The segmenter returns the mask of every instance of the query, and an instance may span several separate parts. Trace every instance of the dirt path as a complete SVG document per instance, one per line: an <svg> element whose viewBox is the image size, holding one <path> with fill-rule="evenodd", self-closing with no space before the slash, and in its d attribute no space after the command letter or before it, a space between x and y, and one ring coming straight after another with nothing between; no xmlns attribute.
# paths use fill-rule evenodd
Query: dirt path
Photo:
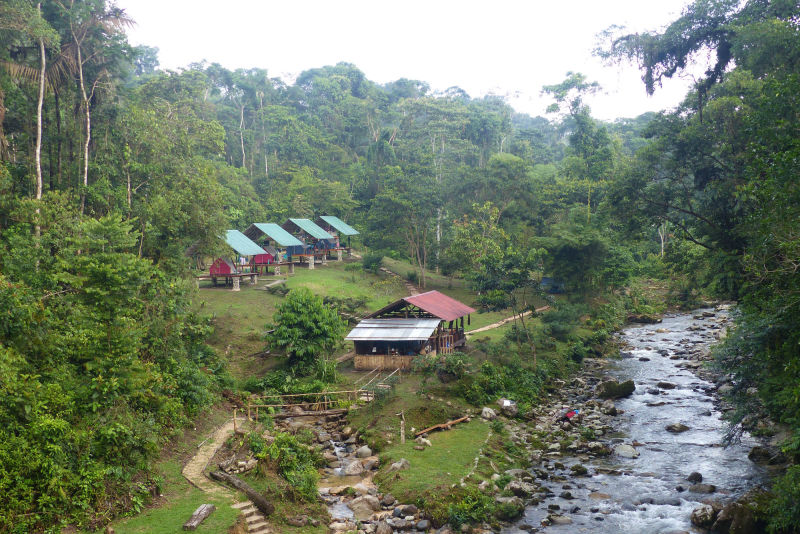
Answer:
<svg viewBox="0 0 800 534"><path fill-rule="evenodd" d="M497 328L515 320L516 318L521 316L515 315L510 316L498 322L473 330L464 333L468 336L473 334L482 332ZM535 310L538 313L548 310L550 306L544 306ZM531 311L527 311L522 314L523 317L531 314Z"/></svg>
<svg viewBox="0 0 800 534"><path fill-rule="evenodd" d="M183 476L193 485L204 492L227 497L233 497L234 493L226 488L213 482L205 476L204 471L210 461L234 429L234 421L231 419L221 426L217 428L211 436L199 447L197 452L184 467L182 471ZM242 418L240 421L245 422Z"/></svg>
<svg viewBox="0 0 800 534"><path fill-rule="evenodd" d="M402 277L398 274L384 267L380 267L380 271L399 278L403 281L404 285L411 295L415 295L419 294L419 288L415 285L406 279Z"/></svg>

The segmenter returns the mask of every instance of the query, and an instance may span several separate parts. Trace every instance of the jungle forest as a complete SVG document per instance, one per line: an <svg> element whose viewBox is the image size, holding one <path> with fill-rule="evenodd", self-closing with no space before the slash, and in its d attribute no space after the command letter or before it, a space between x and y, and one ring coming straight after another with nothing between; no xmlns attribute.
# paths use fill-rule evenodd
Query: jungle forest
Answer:
<svg viewBox="0 0 800 534"><path fill-rule="evenodd" d="M466 411L512 397L531 414L588 359L615 357L615 333L631 318L730 302L731 324L706 365L722 378L727 438L773 436L782 463L752 505L756 521L769 533L800 532L800 147L800 7L791 0L694 0L658 33L610 34L597 53L609 63L631 62L641 69L641 92L659 92L661 83L700 62L704 71L676 109L611 121L594 119L586 98L601 88L590 78L565 66L563 81L540 89L552 104L544 117L518 113L499 96L472 97L458 87L434 92L425 81L402 78L387 84L372 83L354 64L344 62L303 71L291 84L261 68L231 70L206 61L175 70L160 69L157 48L130 45L125 33L134 21L109 0L3 0L0 4L0 532L90 532L106 528L127 533L121 520L171 506L164 463L185 434L258 393L295 394L347 389L353 368L336 364L349 317L362 317L405 293L380 266L423 291L448 288L482 317L514 317L499 336L468 344L469 350L423 365L396 388L395 402L422 403L427 390ZM289 293L243 290L261 303L242 313L260 325L249 334L226 322L219 300L234 294L195 282L213 259L226 255L224 231L296 217L313 219L334 215L360 231L349 261L286 277ZM433 529L468 524L487 533L515 515L469 485L435 497L378 474L376 481L426 512ZM282 491L312 516L317 466L298 432L264 440L251 432L244 443L277 481L263 492ZM395 450L361 409L350 424L385 462ZM351 288L334 297L320 280L301 290L290 284L312 273L337 273ZM430 412L415 425L418 430L462 414ZM242 360L251 353L261 353L258 370ZM403 428L414 426L415 408L407 410ZM563 291L546 292L544 280L557 281ZM494 420L488 435L509 435ZM406 399L402 384L421 382Z"/></svg>

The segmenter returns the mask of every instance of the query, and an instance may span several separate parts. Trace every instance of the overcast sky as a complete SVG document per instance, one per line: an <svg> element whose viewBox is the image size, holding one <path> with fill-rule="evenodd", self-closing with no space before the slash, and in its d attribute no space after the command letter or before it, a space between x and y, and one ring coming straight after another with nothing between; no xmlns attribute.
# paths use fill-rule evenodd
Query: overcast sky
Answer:
<svg viewBox="0 0 800 534"><path fill-rule="evenodd" d="M596 34L613 24L626 26L630 31L658 30L677 17L688 0L566 0L559 1L487 0L402 0L391 2L376 0L138 0L116 0L138 24L128 31L131 43L158 47L161 68L176 69L198 61L217 62L228 68L266 68L271 75L291 81L303 70L343 62L354 63L371 80L382 84L402 77L426 81L435 91L458 85L473 97L489 94L503 95L516 110L536 115L542 113L548 102L540 96L541 86L561 82L567 71L578 71L601 83L604 90L590 101L595 116L604 119L627 117L675 106L686 92L689 80L670 81L652 97L647 97L636 66L605 66L591 52L596 44Z"/></svg>

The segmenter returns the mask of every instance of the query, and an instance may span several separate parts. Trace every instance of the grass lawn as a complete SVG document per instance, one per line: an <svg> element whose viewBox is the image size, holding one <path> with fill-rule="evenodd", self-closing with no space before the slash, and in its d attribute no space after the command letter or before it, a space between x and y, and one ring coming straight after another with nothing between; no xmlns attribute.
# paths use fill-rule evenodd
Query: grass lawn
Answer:
<svg viewBox="0 0 800 534"><path fill-rule="evenodd" d="M239 511L231 507L233 500L222 497L212 497L191 485L184 479L181 473L182 466L177 460L171 459L158 464L156 468L163 478L162 492L163 496L155 506L145 508L136 516L115 521L112 526L117 534L149 533L154 534L172 534L182 531L182 526L189 518L196 508L203 504L209 503L216 505L216 510L198 527L197 532L224 533L236 522Z"/></svg>
<svg viewBox="0 0 800 534"><path fill-rule="evenodd" d="M416 443L410 439L404 444L395 443L381 453L384 467L404 457L411 464L409 469L393 473L382 472L377 475L376 479L383 491L388 491L403 502L412 502L418 494L438 488L447 488L459 482L461 478L467 475L473 467L475 459L486 442L489 431L489 425L479 418L455 426L450 430L431 433L428 438L433 445L420 451L414 449Z"/></svg>
<svg viewBox="0 0 800 534"><path fill-rule="evenodd" d="M250 285L247 279L243 279L239 293L221 286L214 288L210 282L203 282L195 297L195 306L198 313L213 314L215 330L208 342L228 358L230 374L239 379L251 376L262 376L277 363L273 357L253 356L264 350L264 333L283 297L264 290L264 286L274 280L274 277L261 277L258 284ZM310 270L305 267L297 267L286 283L288 288L308 287L313 293L323 296L365 298L367 303L361 311L365 313L377 309L405 295L405 287L398 281L394 281L390 277L360 272L353 273L344 270L348 262L333 262Z"/></svg>

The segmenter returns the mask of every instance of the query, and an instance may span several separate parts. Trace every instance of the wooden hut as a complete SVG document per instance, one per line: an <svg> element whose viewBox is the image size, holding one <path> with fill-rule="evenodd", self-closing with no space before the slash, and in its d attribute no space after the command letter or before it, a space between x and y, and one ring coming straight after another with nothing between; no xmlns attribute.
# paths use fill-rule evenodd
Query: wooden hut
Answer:
<svg viewBox="0 0 800 534"><path fill-rule="evenodd" d="M359 232L336 216L323 215L317 218L315 223L329 233L335 237L335 249L338 253L338 259L341 260L341 251L346 250L350 255L352 250L351 241L351 237L355 235L359 235ZM342 237L346 237L346 244L342 241Z"/></svg>
<svg viewBox="0 0 800 534"><path fill-rule="evenodd" d="M277 263L281 260L281 253L274 247L267 245L262 247L265 253L254 256L253 261L253 268L260 273L267 270L270 265Z"/></svg>
<svg viewBox="0 0 800 534"><path fill-rule="evenodd" d="M267 265L271 264L276 266L276 274L279 273L280 265L284 265L289 264L290 273L292 268L292 254L305 253L305 244L290 234L279 225L275 223L253 223L243 232L247 237L256 242L261 244L265 250L270 249L275 251L272 262L266 263L262 262L265 258L257 258L257 265L263 265L265 270Z"/></svg>
<svg viewBox="0 0 800 534"><path fill-rule="evenodd" d="M413 295L399 300L369 315L356 326L348 335L346 339L354 342L354 361L356 369L372 370L376 368L383 369L410 368L414 357L419 354L432 355L448 353L465 344L464 316L469 324L469 315L476 310L437 291L431 291L418 295Z"/></svg>
<svg viewBox="0 0 800 534"><path fill-rule="evenodd" d="M324 262L327 257L328 251L334 249L336 238L318 226L309 219L293 218L289 218L282 226L282 228L302 241L305 246L305 250L301 253L294 253L293 256L297 256L301 261L306 260L309 264L309 268L313 268L315 256L320 256Z"/></svg>
<svg viewBox="0 0 800 534"><path fill-rule="evenodd" d="M239 290L239 281L242 276L250 276L253 283L256 282L255 272L252 268L252 261L255 256L266 253L263 249L243 234L237 230L227 230L225 237L225 242L238 256L240 262L234 262L230 258L220 257L215 260L209 270L209 275L215 286L218 278L224 278L226 285L231 284L234 290Z"/></svg>

